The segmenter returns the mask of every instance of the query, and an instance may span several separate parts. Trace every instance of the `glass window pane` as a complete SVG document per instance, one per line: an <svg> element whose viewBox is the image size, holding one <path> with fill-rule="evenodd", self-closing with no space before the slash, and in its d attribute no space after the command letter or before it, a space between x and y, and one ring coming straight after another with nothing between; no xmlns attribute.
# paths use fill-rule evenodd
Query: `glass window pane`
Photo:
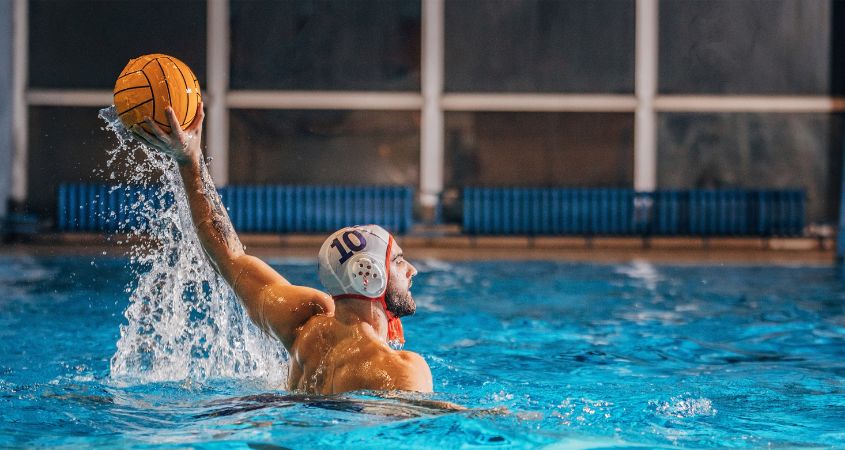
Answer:
<svg viewBox="0 0 845 450"><path fill-rule="evenodd" d="M195 0L178 3L166 0L137 0L129 1L87 0L83 1L31 0L29 8L30 27L29 82L33 88L87 88L112 89L118 75L130 59L147 53L165 53L180 59L189 65L203 84L206 67L206 2Z"/></svg>
<svg viewBox="0 0 845 450"><path fill-rule="evenodd" d="M822 95L830 92L831 24L831 3L826 1L786 0L661 0L660 5L660 20L659 89L661 93L742 94L789 94Z"/></svg>
<svg viewBox="0 0 845 450"><path fill-rule="evenodd" d="M630 187L633 182L633 115L620 113L548 113L453 112L446 115L446 163L445 184L449 187L460 187L469 185L506 186Z"/></svg>
<svg viewBox="0 0 845 450"><path fill-rule="evenodd" d="M633 115L622 113L552 113L452 112L446 114L446 160L445 183L446 187L461 187L470 185L509 186L630 187L633 182Z"/></svg>
<svg viewBox="0 0 845 450"><path fill-rule="evenodd" d="M838 209L839 181L841 176L843 115L821 114L729 113L664 113L659 116L658 184L660 188L801 188L807 191L809 221L834 223Z"/></svg>
<svg viewBox="0 0 845 450"><path fill-rule="evenodd" d="M831 49L830 73L831 81L830 94L838 96L845 95L845 27L839 26L833 26L831 29ZM834 24L841 24L845 23L845 1L841 0L836 0L832 2L830 12L830 21Z"/></svg>
<svg viewBox="0 0 845 450"><path fill-rule="evenodd" d="M62 183L97 182L108 180L110 174L114 169L116 178L115 183L127 179L124 171L128 165L119 161L111 168L106 168L107 150L117 147L117 139L111 132L102 130L105 124L98 116L99 107L29 107L28 160L27 164L28 190L27 207L32 211L47 217L53 217L55 213L57 187Z"/></svg>
<svg viewBox="0 0 845 450"><path fill-rule="evenodd" d="M420 90L420 0L370 0L366 1L298 0L231 0L231 87L235 89L342 90Z"/></svg>
<svg viewBox="0 0 845 450"><path fill-rule="evenodd" d="M629 0L447 0L445 6L445 90L452 92L567 92L632 93L634 89L634 0Z"/></svg>
<svg viewBox="0 0 845 450"><path fill-rule="evenodd" d="M290 111L268 110L232 110L231 115L230 183L385 185L394 184L417 186L419 179L419 113L400 111Z"/></svg>
<svg viewBox="0 0 845 450"><path fill-rule="evenodd" d="M451 112L446 115L445 191L443 201L444 221L460 221L460 207L458 201L461 188L466 186L587 187L633 187L633 114L617 113L529 113L491 112Z"/></svg>

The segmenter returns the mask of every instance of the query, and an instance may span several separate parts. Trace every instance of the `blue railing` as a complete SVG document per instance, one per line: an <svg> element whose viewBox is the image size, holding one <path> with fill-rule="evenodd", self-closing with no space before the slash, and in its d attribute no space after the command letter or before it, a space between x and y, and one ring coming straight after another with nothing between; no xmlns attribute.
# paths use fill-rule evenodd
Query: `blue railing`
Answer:
<svg viewBox="0 0 845 450"><path fill-rule="evenodd" d="M521 235L627 235L700 236L798 236L803 234L805 209L805 194L799 190L708 190L637 192L629 189L505 188L465 188L463 194L463 231L470 234Z"/></svg>
<svg viewBox="0 0 845 450"><path fill-rule="evenodd" d="M412 222L413 190L409 187L399 186L345 187L315 186L229 186L218 189L236 229L245 232L328 232L353 224L376 223L395 233L406 233ZM57 208L57 228L61 231L98 231L113 232L143 226L155 218L154 210L170 204L173 195L158 196L158 187L127 186L115 187L102 184L64 184L59 186Z"/></svg>
<svg viewBox="0 0 845 450"><path fill-rule="evenodd" d="M61 184L58 189L56 225L59 231L101 231L110 232L146 226L150 218L155 217L154 211L172 202L172 195L160 196L158 186L123 186L117 187L104 184Z"/></svg>
<svg viewBox="0 0 845 450"><path fill-rule="evenodd" d="M254 232L328 232L354 224L378 224L393 232L404 233L408 231L412 223L413 191L410 187L401 186L345 187L319 186L228 186L219 190L236 229Z"/></svg>
<svg viewBox="0 0 845 450"><path fill-rule="evenodd" d="M500 188L465 188L463 199L463 230L470 234L513 235L632 235L693 236L796 236L804 233L805 195L801 190L711 190L636 192L630 189ZM229 186L219 190L235 226L239 231L277 233L306 232L328 232L350 224L377 223L397 233L407 232L412 223L413 190L409 187ZM59 187L57 219L57 228L61 231L99 231L112 232L145 226L156 217L155 210L172 203L172 195L159 196L157 187L128 186L114 187L102 184L64 184Z"/></svg>

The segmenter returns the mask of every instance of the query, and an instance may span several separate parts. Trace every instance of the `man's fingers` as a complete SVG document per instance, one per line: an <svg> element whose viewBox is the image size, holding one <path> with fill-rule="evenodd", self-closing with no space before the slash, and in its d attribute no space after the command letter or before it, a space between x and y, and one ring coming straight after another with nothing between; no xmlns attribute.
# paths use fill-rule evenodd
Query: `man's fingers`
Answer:
<svg viewBox="0 0 845 450"><path fill-rule="evenodd" d="M143 138L148 141L152 141L155 140L150 134L139 125L137 124L136 124L131 127L131 131L136 135L139 137Z"/></svg>
<svg viewBox="0 0 845 450"><path fill-rule="evenodd" d="M132 126L131 131L141 140L148 145L154 148L159 148L160 146L154 143L156 139L148 133L140 126L136 124Z"/></svg>
<svg viewBox="0 0 845 450"><path fill-rule="evenodd" d="M182 129L179 120L176 115L172 107L168 106L165 110L171 129L171 133L174 137L179 135L178 134Z"/></svg>
<svg viewBox="0 0 845 450"><path fill-rule="evenodd" d="M202 125L204 118L204 106L203 102L198 102L196 114L189 128L184 131L189 132L193 132L196 130L201 130Z"/></svg>
<svg viewBox="0 0 845 450"><path fill-rule="evenodd" d="M152 131L155 136L163 142L167 142L169 137L166 132L162 129L149 117L145 117L145 121Z"/></svg>

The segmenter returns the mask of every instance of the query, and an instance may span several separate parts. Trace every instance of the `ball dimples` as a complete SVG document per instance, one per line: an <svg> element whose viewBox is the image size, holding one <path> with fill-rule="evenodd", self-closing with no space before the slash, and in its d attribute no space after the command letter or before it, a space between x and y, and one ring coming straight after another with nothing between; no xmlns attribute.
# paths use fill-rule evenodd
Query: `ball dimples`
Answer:
<svg viewBox="0 0 845 450"><path fill-rule="evenodd" d="M149 117L169 134L171 130L165 109L168 106L172 107L181 127L186 128L193 122L201 96L199 84L195 75L188 66L175 57L162 54L149 54L130 60L117 79L114 90L114 104L121 121L128 129L137 123L149 132L153 132L144 121L144 117Z"/></svg>

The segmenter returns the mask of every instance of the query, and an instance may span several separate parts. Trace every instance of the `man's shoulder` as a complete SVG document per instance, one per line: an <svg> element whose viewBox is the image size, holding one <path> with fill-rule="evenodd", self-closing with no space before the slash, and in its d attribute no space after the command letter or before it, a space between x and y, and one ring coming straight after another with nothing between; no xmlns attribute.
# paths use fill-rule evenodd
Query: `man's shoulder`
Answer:
<svg viewBox="0 0 845 450"><path fill-rule="evenodd" d="M259 323L265 323L279 336L286 347L289 351L298 339L303 329L310 327L315 318L331 316L334 314L334 300L327 294L319 290L308 287L279 283L275 283L264 286L259 294Z"/></svg>
<svg viewBox="0 0 845 450"><path fill-rule="evenodd" d="M394 351L382 341L376 342L368 339L364 342L359 342L359 348L354 352L345 352L344 361L339 365L342 369L338 371L336 375L338 380L343 380L341 390L367 389L384 390L403 390L429 392L433 389L430 368L423 358L419 354L409 351Z"/></svg>
<svg viewBox="0 0 845 450"><path fill-rule="evenodd" d="M403 350L401 351L395 351L399 358L404 362L411 365L423 365L428 366L424 359L420 354L410 351Z"/></svg>
<svg viewBox="0 0 845 450"><path fill-rule="evenodd" d="M275 311L293 319L297 327L301 326L314 317L320 315L326 315L330 316L334 314L335 306L333 298L325 292L310 287L279 283L266 285L259 294L261 302L265 312Z"/></svg>
<svg viewBox="0 0 845 450"><path fill-rule="evenodd" d="M393 354L392 363L388 364L388 369L394 384L394 388L405 390L428 392L432 391L432 378L430 369L427 363L422 356L414 352L408 351L392 351Z"/></svg>
<svg viewBox="0 0 845 450"><path fill-rule="evenodd" d="M365 363L369 361L391 361L405 365L426 364L422 356L414 352L402 350L398 351L391 348L383 338L379 336L369 324L361 323L349 326L340 324L329 317L328 318L315 320L316 323L324 323L337 327L350 327L337 334L344 336L336 344L346 350L349 345L357 347L355 352L350 352L350 356L357 360Z"/></svg>
<svg viewBox="0 0 845 450"><path fill-rule="evenodd" d="M426 361L420 354L410 351L402 350L400 351L394 350L385 344L378 346L377 361L386 367L390 367L397 371L402 372L408 371L416 373L422 370L428 371L429 367Z"/></svg>
<svg viewBox="0 0 845 450"><path fill-rule="evenodd" d="M270 283L262 287L260 294L266 298L272 298L281 299L289 301L293 300L312 301L334 305L334 301L330 295L320 290L306 286L295 285L287 283Z"/></svg>

